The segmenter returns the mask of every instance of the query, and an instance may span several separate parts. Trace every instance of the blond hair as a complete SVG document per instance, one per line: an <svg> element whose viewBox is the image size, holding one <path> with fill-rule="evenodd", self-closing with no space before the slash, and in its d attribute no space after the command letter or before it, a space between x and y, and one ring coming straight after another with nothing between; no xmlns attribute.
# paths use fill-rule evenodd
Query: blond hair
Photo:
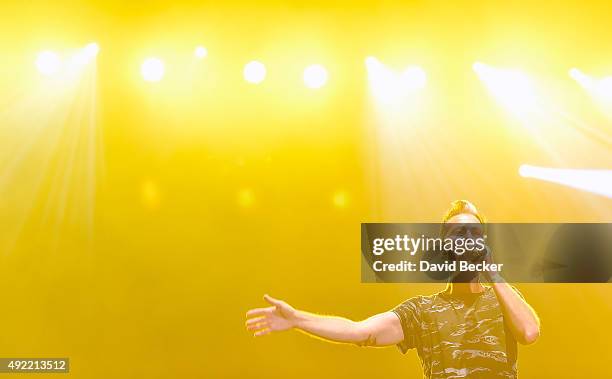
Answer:
<svg viewBox="0 0 612 379"><path fill-rule="evenodd" d="M466 200L456 200L452 202L450 207L445 214L442 222L446 223L453 217L460 214L470 214L474 216L478 219L480 223L485 224L486 222L484 217L478 210L474 204Z"/></svg>

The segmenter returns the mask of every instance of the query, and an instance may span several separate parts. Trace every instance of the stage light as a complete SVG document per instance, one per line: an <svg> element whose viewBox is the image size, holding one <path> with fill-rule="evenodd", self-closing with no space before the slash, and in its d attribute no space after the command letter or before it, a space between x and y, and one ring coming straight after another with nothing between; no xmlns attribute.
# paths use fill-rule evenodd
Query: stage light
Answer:
<svg viewBox="0 0 612 379"><path fill-rule="evenodd" d="M608 76L600 80L598 84L598 91L600 95L604 100L608 101L612 101L612 77Z"/></svg>
<svg viewBox="0 0 612 379"><path fill-rule="evenodd" d="M410 66L402 73L400 79L401 85L409 90L416 90L424 88L426 84L427 78L425 71L421 68L417 66Z"/></svg>
<svg viewBox="0 0 612 379"><path fill-rule="evenodd" d="M304 82L307 87L313 89L317 89L323 87L326 83L328 79L328 73L324 66L317 64L313 65L309 66L304 70L303 77Z"/></svg>
<svg viewBox="0 0 612 379"><path fill-rule="evenodd" d="M376 58L372 56L368 56L365 60L366 67L371 68L373 68L380 63L377 58Z"/></svg>
<svg viewBox="0 0 612 379"><path fill-rule="evenodd" d="M158 82L163 78L165 71L164 63L158 58L148 58L141 64L141 73L144 79L144 80L152 82Z"/></svg>
<svg viewBox="0 0 612 379"><path fill-rule="evenodd" d="M144 207L150 210L155 210L159 208L161 201L161 195L159 187L154 181L150 180L145 180L141 185L141 201Z"/></svg>
<svg viewBox="0 0 612 379"><path fill-rule="evenodd" d="M84 47L84 48L77 52L73 55L70 61L70 67L80 67L84 66L89 63L95 59L99 52L99 45L96 43L90 43Z"/></svg>
<svg viewBox="0 0 612 379"><path fill-rule="evenodd" d="M256 61L251 61L245 65L243 72L244 79L249 83L258 84L264 80L266 76L266 69L264 64L260 62Z"/></svg>
<svg viewBox="0 0 612 379"><path fill-rule="evenodd" d="M582 86L586 89L592 89L594 86L594 80L576 68L573 68L569 70L569 74L571 78L572 78Z"/></svg>
<svg viewBox="0 0 612 379"><path fill-rule="evenodd" d="M35 64L38 70L41 74L48 76L52 75L56 73L60 70L62 62L60 56L56 53L52 51L43 51L38 54Z"/></svg>
<svg viewBox="0 0 612 379"><path fill-rule="evenodd" d="M409 66L401 72L397 72L386 66L374 57L369 57L365 60L370 86L373 94L375 98L379 103L388 105L399 106L407 101L411 95L426 87L427 77L425 72L421 67L415 66Z"/></svg>
<svg viewBox="0 0 612 379"><path fill-rule="evenodd" d="M526 165L524 164L519 167L519 175L522 177L530 177L530 168L531 170L532 166Z"/></svg>
<svg viewBox="0 0 612 379"><path fill-rule="evenodd" d="M600 169L572 169L550 168L533 166L524 164L519 167L519 176L527 178L532 178L563 185L569 187L601 195L612 198L612 170Z"/></svg>
<svg viewBox="0 0 612 379"><path fill-rule="evenodd" d="M100 50L100 48L98 44L94 42L87 44L84 49L84 52L86 56L91 58L91 59L95 58L98 54Z"/></svg>
<svg viewBox="0 0 612 379"><path fill-rule="evenodd" d="M592 96L602 103L602 105L608 106L612 105L612 77L610 76L604 77L600 79L595 78L588 75L576 68L572 68L569 72L569 75Z"/></svg>
<svg viewBox="0 0 612 379"><path fill-rule="evenodd" d="M379 87L387 84L392 81L392 74L391 70L387 69L377 58L371 56L366 58L365 63L370 83L376 87Z"/></svg>
<svg viewBox="0 0 612 379"><path fill-rule="evenodd" d="M514 113L521 115L534 110L537 104L537 99L535 91L530 79L527 75L517 70L501 69L492 67L477 61L473 66L475 72L488 90L501 104Z"/></svg>
<svg viewBox="0 0 612 379"><path fill-rule="evenodd" d="M201 59L205 58L206 57L208 53L207 49L203 46L197 46L195 49L194 54L196 58Z"/></svg>
<svg viewBox="0 0 612 379"><path fill-rule="evenodd" d="M332 199L332 203L334 207L342 209L347 207L349 202L348 195L345 191L337 191L333 194Z"/></svg>
<svg viewBox="0 0 612 379"><path fill-rule="evenodd" d="M244 208L250 208L254 205L255 201L255 196L252 190L248 188L242 188L237 194L237 201L238 205Z"/></svg>

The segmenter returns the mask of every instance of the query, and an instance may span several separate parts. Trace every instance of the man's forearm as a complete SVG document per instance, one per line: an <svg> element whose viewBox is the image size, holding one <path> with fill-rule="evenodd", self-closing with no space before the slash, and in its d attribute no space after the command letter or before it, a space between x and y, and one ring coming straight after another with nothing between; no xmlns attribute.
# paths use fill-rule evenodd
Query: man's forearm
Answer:
<svg viewBox="0 0 612 379"><path fill-rule="evenodd" d="M319 315L302 311L297 311L295 324L294 327L306 333L332 342L360 344L367 342L368 336L363 331L359 323L342 317Z"/></svg>
<svg viewBox="0 0 612 379"><path fill-rule="evenodd" d="M516 339L523 344L529 344L534 342L539 337L540 329L539 320L534 310L509 284L502 280L497 280L491 283L501 306L507 323Z"/></svg>

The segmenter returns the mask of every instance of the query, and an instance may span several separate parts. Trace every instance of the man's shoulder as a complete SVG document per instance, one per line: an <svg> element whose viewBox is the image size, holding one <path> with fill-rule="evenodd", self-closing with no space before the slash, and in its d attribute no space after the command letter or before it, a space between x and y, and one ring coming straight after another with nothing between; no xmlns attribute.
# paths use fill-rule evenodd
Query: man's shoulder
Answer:
<svg viewBox="0 0 612 379"><path fill-rule="evenodd" d="M419 295L411 297L401 303L396 307L406 308L410 308L416 311L420 311L427 310L436 304L440 301L440 296L442 292L438 292L430 295Z"/></svg>

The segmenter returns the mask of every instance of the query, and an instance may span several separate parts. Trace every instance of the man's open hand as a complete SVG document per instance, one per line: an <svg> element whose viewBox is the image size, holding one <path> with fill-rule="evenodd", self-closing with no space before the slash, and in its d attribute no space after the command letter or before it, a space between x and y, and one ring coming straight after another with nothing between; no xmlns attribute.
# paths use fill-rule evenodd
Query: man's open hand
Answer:
<svg viewBox="0 0 612 379"><path fill-rule="evenodd" d="M297 313L295 309L284 301L273 298L266 294L263 299L272 306L264 308L258 308L249 310L246 314L247 319L245 323L247 330L252 332L255 337L266 335L272 332L288 330L294 327L297 321Z"/></svg>

